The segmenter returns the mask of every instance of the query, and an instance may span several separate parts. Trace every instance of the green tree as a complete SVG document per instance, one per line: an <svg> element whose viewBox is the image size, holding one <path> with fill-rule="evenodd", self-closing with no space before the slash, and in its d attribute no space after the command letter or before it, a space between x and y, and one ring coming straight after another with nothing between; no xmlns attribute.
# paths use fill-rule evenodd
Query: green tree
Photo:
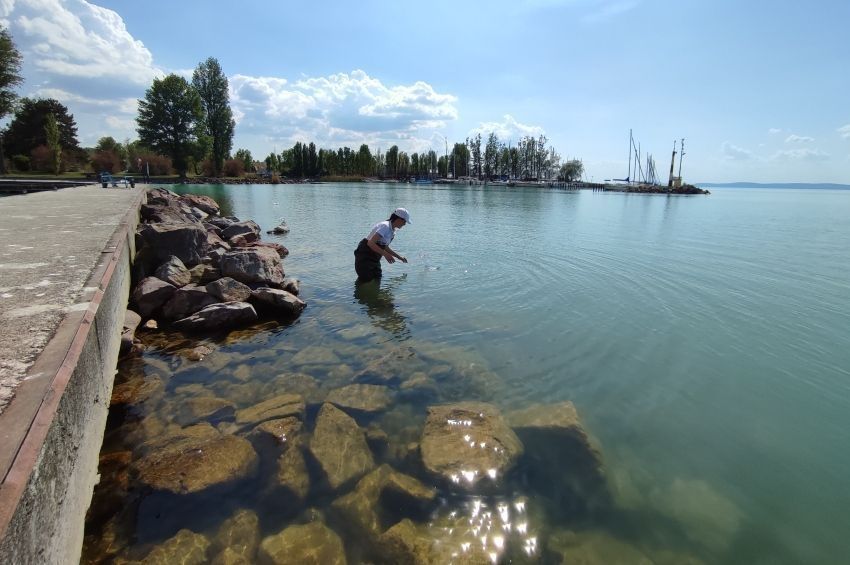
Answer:
<svg viewBox="0 0 850 565"><path fill-rule="evenodd" d="M11 36L5 28L0 28L0 119L4 118L12 112L14 103L17 98L14 88L23 82L20 73L22 58L15 45ZM3 135L0 131L0 174L6 173L3 145Z"/></svg>
<svg viewBox="0 0 850 565"><path fill-rule="evenodd" d="M55 116L52 113L47 115L45 122L45 130L46 144L50 152L52 173L59 174L61 167L61 161L62 149L60 143L60 135L58 123Z"/></svg>
<svg viewBox="0 0 850 565"><path fill-rule="evenodd" d="M238 149L233 157L243 163L244 169L247 172L254 172L253 158L250 151L246 149Z"/></svg>
<svg viewBox="0 0 850 565"><path fill-rule="evenodd" d="M185 176L188 165L188 158L198 146L199 137L203 135L203 111L200 97L195 89L183 78L173 73L162 79L155 79L150 89L146 91L144 99L139 101L139 113L136 119L140 141L157 152L170 157L174 167L181 176Z"/></svg>
<svg viewBox="0 0 850 565"><path fill-rule="evenodd" d="M228 81L222 71L217 59L210 57L204 62L198 65L193 74L192 84L199 94L204 113L203 124L205 133L209 138L211 145L211 157L215 174L219 176L225 159L229 156L232 146L235 124L229 102Z"/></svg>
<svg viewBox="0 0 850 565"><path fill-rule="evenodd" d="M65 106L53 99L38 99L22 98L14 116L5 134L6 153L11 155L22 154L27 155L35 148L42 145L47 145L46 126L47 116L52 114L56 120L59 130L59 144L66 153L81 152L77 139L77 127L73 117Z"/></svg>
<svg viewBox="0 0 850 565"><path fill-rule="evenodd" d="M559 179L568 182L578 181L582 176L584 172L583 164L580 160L574 159L565 162L560 168L559 175Z"/></svg>

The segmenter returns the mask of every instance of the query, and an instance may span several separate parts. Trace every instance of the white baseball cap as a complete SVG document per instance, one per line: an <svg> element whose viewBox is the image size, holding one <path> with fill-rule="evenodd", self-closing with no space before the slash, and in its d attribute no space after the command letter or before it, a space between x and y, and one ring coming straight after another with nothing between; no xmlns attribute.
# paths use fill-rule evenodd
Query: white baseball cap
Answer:
<svg viewBox="0 0 850 565"><path fill-rule="evenodd" d="M404 208L398 208L394 210L393 214L400 218L405 220L406 223L412 224L408 210Z"/></svg>

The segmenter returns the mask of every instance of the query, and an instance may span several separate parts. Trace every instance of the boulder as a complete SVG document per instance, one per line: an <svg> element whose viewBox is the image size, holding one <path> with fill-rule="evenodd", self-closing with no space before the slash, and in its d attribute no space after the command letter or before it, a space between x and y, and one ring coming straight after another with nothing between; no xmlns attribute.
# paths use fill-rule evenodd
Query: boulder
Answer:
<svg viewBox="0 0 850 565"><path fill-rule="evenodd" d="M296 416L303 421L305 410L305 406L303 398L299 395L293 394L284 394L266 400L253 406L237 411L236 416L236 423L243 426L254 426L268 420L284 418L290 416Z"/></svg>
<svg viewBox="0 0 850 565"><path fill-rule="evenodd" d="M211 487L229 484L249 476L257 469L258 457L250 442L246 439L231 435L223 435L207 424L202 424L185 430L182 437L172 438L166 437L149 446L149 452L135 463L139 482L156 490L168 491L178 494L189 494L199 492Z"/></svg>
<svg viewBox="0 0 850 565"><path fill-rule="evenodd" d="M214 225L222 231L234 223L238 221L230 217L212 216L206 219L206 223Z"/></svg>
<svg viewBox="0 0 850 565"><path fill-rule="evenodd" d="M221 258L226 252L230 250L228 245L228 249L222 248L214 248L210 250L204 259L204 263L218 268L220 263Z"/></svg>
<svg viewBox="0 0 850 565"><path fill-rule="evenodd" d="M656 562L634 545L621 540L603 531L574 532L569 530L562 530L554 532L549 538L547 545L551 553L558 556L562 563L585 563L589 565L600 564L626 563L637 565L655 565ZM680 561L683 565L688 562Z"/></svg>
<svg viewBox="0 0 850 565"><path fill-rule="evenodd" d="M268 234L274 234L281 235L286 234L290 232L290 228L283 219L279 224L272 229L267 231Z"/></svg>
<svg viewBox="0 0 850 565"><path fill-rule="evenodd" d="M285 490L295 499L295 503L299 505L303 503L309 492L310 486L310 478L302 449L295 447L287 450L278 458L277 485Z"/></svg>
<svg viewBox="0 0 850 565"><path fill-rule="evenodd" d="M379 358L369 362L366 367L354 376L355 382L389 385L397 385L413 372L421 369L421 363L412 347L402 346L391 350Z"/></svg>
<svg viewBox="0 0 850 565"><path fill-rule="evenodd" d="M427 470L464 489L472 489L482 480L498 481L513 467L523 452L523 446L516 434L506 424L497 408L487 403L463 402L429 407L420 445L423 464Z"/></svg>
<svg viewBox="0 0 850 565"><path fill-rule="evenodd" d="M233 250L223 255L219 264L222 276L227 276L244 283L265 283L276 287L282 284L284 276L283 268L279 255L273 250L262 248L250 248Z"/></svg>
<svg viewBox="0 0 850 565"><path fill-rule="evenodd" d="M272 288L262 287L253 291L252 298L259 306L263 306L281 315L292 317L296 317L300 315L306 304L296 296L286 291Z"/></svg>
<svg viewBox="0 0 850 565"><path fill-rule="evenodd" d="M354 384L331 390L328 395L326 401L346 410L351 410L365 412L379 412L385 410L391 401L391 396L388 387L379 385L359 384Z"/></svg>
<svg viewBox="0 0 850 565"><path fill-rule="evenodd" d="M293 356L290 362L294 365L331 365L335 366L339 365L341 361L331 348L313 345L309 345L301 350Z"/></svg>
<svg viewBox="0 0 850 565"><path fill-rule="evenodd" d="M267 440L271 440L274 444L287 448L291 445L301 442L300 435L303 425L301 420L296 416L289 416L265 421L254 427L250 434L252 438L256 438L260 441Z"/></svg>
<svg viewBox="0 0 850 565"><path fill-rule="evenodd" d="M283 280L282 289L296 296L300 294L300 280L295 278L287 277Z"/></svg>
<svg viewBox="0 0 850 565"><path fill-rule="evenodd" d="M239 302L247 302L252 295L252 289L246 285L235 280L229 277L223 277L207 284L206 288L209 293L224 302L238 301Z"/></svg>
<svg viewBox="0 0 850 565"><path fill-rule="evenodd" d="M145 565L170 565L177 563L184 565L201 565L208 562L207 552L210 546L209 540L204 536L183 528L173 537L153 549L141 562Z"/></svg>
<svg viewBox="0 0 850 565"><path fill-rule="evenodd" d="M205 331L226 329L251 323L257 320L257 313L251 305L243 302L216 303L206 307L189 317L178 320L173 325L178 329L185 331Z"/></svg>
<svg viewBox="0 0 850 565"><path fill-rule="evenodd" d="M304 397L306 403L314 405L322 403L325 396L324 391L320 388L319 381L312 376L302 373L285 373L278 376L267 385L268 394L274 394L289 393L298 394Z"/></svg>
<svg viewBox="0 0 850 565"><path fill-rule="evenodd" d="M139 232L142 239L152 252L154 260L165 261L172 255L179 258L187 267L191 267L199 263L208 250L207 233L200 224L174 224L156 223L142 225Z"/></svg>
<svg viewBox="0 0 850 565"><path fill-rule="evenodd" d="M227 242L222 239L217 233L212 231L208 231L207 236L207 242L210 250L219 249L226 251L231 250L231 245Z"/></svg>
<svg viewBox="0 0 850 565"><path fill-rule="evenodd" d="M156 204L163 205L179 199L179 195L172 191L162 188L153 188L146 193L146 202L149 204Z"/></svg>
<svg viewBox="0 0 850 565"><path fill-rule="evenodd" d="M205 287L192 284L187 284L175 292L171 298L162 308L162 317L166 320L170 321L185 318L201 310L207 306L218 303L218 299L207 292Z"/></svg>
<svg viewBox="0 0 850 565"><path fill-rule="evenodd" d="M250 241L254 241L259 238L261 231L259 227L255 222L249 220L242 222L235 222L222 229L221 237L226 240L228 240L238 235L253 234L254 238Z"/></svg>
<svg viewBox="0 0 850 565"><path fill-rule="evenodd" d="M232 420L235 413L235 408L233 403L227 400L220 398L206 396L202 397L193 397L180 401L179 408L175 417L175 421L181 426L185 426L197 423L201 421L207 421L211 423L216 423L223 420Z"/></svg>
<svg viewBox="0 0 850 565"><path fill-rule="evenodd" d="M120 352L122 355L128 353L132 347L136 329L137 329L141 322L141 316L132 310L128 309L125 312L123 327L121 337Z"/></svg>
<svg viewBox="0 0 850 565"><path fill-rule="evenodd" d="M201 263L190 269L191 282L195 284L206 284L221 277L221 271L215 266L208 263Z"/></svg>
<svg viewBox="0 0 850 565"><path fill-rule="evenodd" d="M209 215L218 215L220 210L219 206L214 199L204 195L189 194L185 194L179 197L179 200L191 207L197 208Z"/></svg>
<svg viewBox="0 0 850 565"><path fill-rule="evenodd" d="M554 404L536 404L523 409L506 413L505 420L517 434L524 446L523 467L530 485L552 505L551 511L570 516L596 508L609 506L610 498L600 453L591 442L581 423L574 405L567 401Z"/></svg>
<svg viewBox="0 0 850 565"><path fill-rule="evenodd" d="M185 223L197 223L197 219L192 212L190 208L177 201L173 201L162 204L141 204L139 213L142 220L149 223L161 223L178 225Z"/></svg>
<svg viewBox="0 0 850 565"><path fill-rule="evenodd" d="M167 261L159 266L155 271L154 276L176 287L181 287L191 283L191 276L189 271L180 259L172 255Z"/></svg>
<svg viewBox="0 0 850 565"><path fill-rule="evenodd" d="M272 242L263 242L258 240L256 241L251 241L243 243L237 246L252 248L264 248L274 250L278 254L280 258L284 258L289 255L289 250L284 246L280 244Z"/></svg>
<svg viewBox="0 0 850 565"><path fill-rule="evenodd" d="M267 537L260 544L259 554L260 562L272 565L343 565L347 563L342 542L338 535L320 522L312 522L308 524L290 526L278 534Z"/></svg>
<svg viewBox="0 0 850 565"><path fill-rule="evenodd" d="M308 448L323 470L332 489L336 490L348 482L358 478L372 469L375 465L363 431L352 418L331 404L325 403L319 411L314 432Z"/></svg>
<svg viewBox="0 0 850 565"><path fill-rule="evenodd" d="M221 563L238 563L243 562L247 564L256 562L256 553L259 546L260 538L259 518L253 510L240 509L232 516L223 522L213 540L210 553L217 555L216 559ZM229 550L228 555L220 556L220 554Z"/></svg>
<svg viewBox="0 0 850 565"><path fill-rule="evenodd" d="M137 405L151 398L161 396L165 389L165 385L159 377L154 375L149 376L139 375L139 376L120 383L116 383L113 389L110 404L115 406L122 405Z"/></svg>
<svg viewBox="0 0 850 565"><path fill-rule="evenodd" d="M132 298L136 306L136 310L142 318L148 318L153 314L173 296L177 289L172 285L155 277L147 277L139 282L133 292Z"/></svg>

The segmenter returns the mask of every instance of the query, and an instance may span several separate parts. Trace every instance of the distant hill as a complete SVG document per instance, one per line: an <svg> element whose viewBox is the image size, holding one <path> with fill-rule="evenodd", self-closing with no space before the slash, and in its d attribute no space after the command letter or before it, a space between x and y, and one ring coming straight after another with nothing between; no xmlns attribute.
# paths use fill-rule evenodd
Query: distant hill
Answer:
<svg viewBox="0 0 850 565"><path fill-rule="evenodd" d="M697 183L698 186L737 188L770 188L793 189L827 189L850 190L850 185L846 184L828 183L764 183L744 182L722 183L709 183Z"/></svg>

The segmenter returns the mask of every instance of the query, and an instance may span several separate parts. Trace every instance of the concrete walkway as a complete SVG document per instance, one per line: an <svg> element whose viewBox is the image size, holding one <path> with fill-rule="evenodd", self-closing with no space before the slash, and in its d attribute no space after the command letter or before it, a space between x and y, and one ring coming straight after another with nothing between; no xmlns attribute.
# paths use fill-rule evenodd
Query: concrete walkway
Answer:
<svg viewBox="0 0 850 565"><path fill-rule="evenodd" d="M4 410L27 371L54 333L65 314L74 308L108 241L133 203L139 199L142 189L101 188L98 184L59 190L0 198L0 415Z"/></svg>

